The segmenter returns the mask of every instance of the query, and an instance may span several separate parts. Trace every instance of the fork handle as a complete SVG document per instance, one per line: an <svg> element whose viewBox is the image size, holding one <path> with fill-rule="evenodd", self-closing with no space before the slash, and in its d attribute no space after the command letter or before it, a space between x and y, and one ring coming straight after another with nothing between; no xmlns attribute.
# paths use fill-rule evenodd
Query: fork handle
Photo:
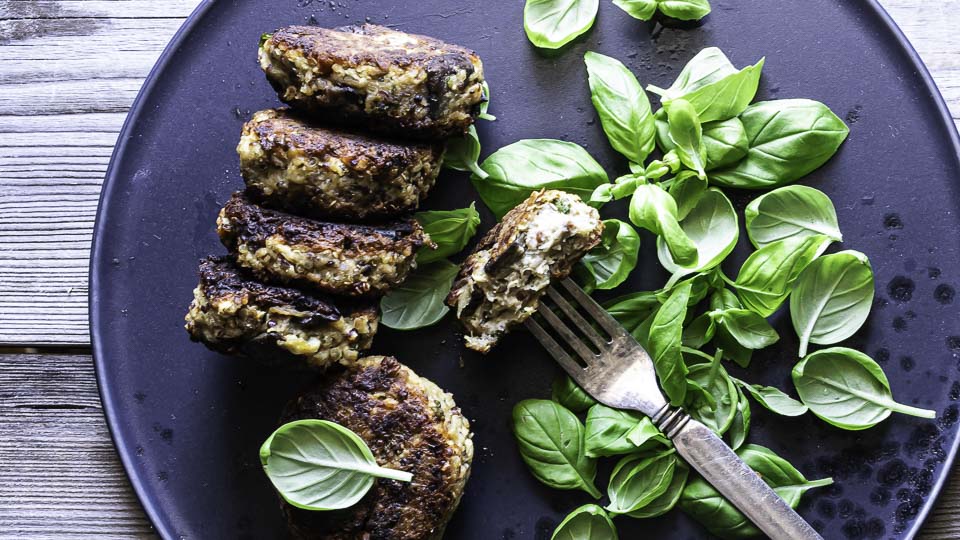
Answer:
<svg viewBox="0 0 960 540"><path fill-rule="evenodd" d="M702 423L691 418L681 410L673 409L667 414L658 414L658 427L672 439L678 453L682 457L762 531L773 540L823 540L821 536L745 463L731 449L724 441Z"/></svg>

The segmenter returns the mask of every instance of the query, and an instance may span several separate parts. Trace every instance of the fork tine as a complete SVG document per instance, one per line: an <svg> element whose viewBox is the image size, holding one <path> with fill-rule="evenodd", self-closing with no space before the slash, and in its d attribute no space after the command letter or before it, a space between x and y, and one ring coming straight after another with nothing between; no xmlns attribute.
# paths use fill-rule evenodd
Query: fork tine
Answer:
<svg viewBox="0 0 960 540"><path fill-rule="evenodd" d="M584 319L567 301L560 292L556 290L552 285L547 290L548 295L572 321L576 327L590 339L601 352L608 344L608 340L604 339L595 328Z"/></svg>
<svg viewBox="0 0 960 540"><path fill-rule="evenodd" d="M604 309L591 298L574 282L569 278L561 280L561 283L570 293L575 301L612 337L622 336L626 334L625 329Z"/></svg>
<svg viewBox="0 0 960 540"><path fill-rule="evenodd" d="M563 337L566 342L578 353L585 363L589 364L597 360L597 355L585 345L583 341L558 317L550 307L541 302L538 308L538 311L552 328Z"/></svg>
<svg viewBox="0 0 960 540"><path fill-rule="evenodd" d="M554 339L542 326L531 317L526 320L524 324L533 335L564 369L573 378L578 380L582 376L583 370L582 366L575 361Z"/></svg>

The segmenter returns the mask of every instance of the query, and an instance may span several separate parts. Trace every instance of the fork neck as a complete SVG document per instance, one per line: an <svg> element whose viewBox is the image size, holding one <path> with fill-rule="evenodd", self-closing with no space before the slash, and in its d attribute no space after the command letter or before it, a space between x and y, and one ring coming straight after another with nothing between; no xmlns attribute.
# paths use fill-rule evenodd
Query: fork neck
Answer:
<svg viewBox="0 0 960 540"><path fill-rule="evenodd" d="M677 407L672 407L668 404L664 404L651 418L653 422L661 432L669 438L675 437L691 419L690 415L681 408Z"/></svg>

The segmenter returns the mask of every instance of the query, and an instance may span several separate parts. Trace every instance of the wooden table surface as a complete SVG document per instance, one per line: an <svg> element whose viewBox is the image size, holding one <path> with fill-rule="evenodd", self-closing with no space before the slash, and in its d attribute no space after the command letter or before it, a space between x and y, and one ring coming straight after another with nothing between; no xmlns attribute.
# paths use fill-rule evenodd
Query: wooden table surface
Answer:
<svg viewBox="0 0 960 540"><path fill-rule="evenodd" d="M153 535L117 459L103 418L89 350L87 310L87 274L91 233L102 180L124 116L159 53L195 6L197 0L0 0L0 538L141 538ZM960 119L960 0L881 0L924 59L950 106L955 120ZM955 475L920 537L926 539L960 539L960 475Z"/></svg>

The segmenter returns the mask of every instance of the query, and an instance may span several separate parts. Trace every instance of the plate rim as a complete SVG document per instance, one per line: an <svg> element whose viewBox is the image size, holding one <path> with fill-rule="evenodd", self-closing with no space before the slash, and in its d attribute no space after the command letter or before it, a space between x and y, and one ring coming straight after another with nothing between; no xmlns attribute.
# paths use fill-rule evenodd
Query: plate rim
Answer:
<svg viewBox="0 0 960 540"><path fill-rule="evenodd" d="M219 0L201 0L167 44L148 74L129 110L118 136L102 184L93 228L88 276L88 313L92 356L99 396L112 444L123 466L125 474L153 528L164 539L178 538L170 516L151 501L146 488L143 475L136 472L134 456L123 450L124 435L120 428L120 412L113 397L113 390L106 380L107 366L101 353L104 347L98 330L101 326L98 293L103 285L98 277L103 271L102 257L104 228L103 216L118 182L115 177L117 161L124 155L130 132L137 123L143 111L142 103L150 97L159 78L158 74L163 71L184 40ZM955 157L960 165L960 133L940 90L920 55L886 9L876 0L866 0L864 15L873 17L888 30L922 82L947 130ZM905 533L904 540L912 540L922 528L940 497L944 486L951 476L960 446L960 431L957 431L943 464L944 471L934 484L912 527Z"/></svg>

